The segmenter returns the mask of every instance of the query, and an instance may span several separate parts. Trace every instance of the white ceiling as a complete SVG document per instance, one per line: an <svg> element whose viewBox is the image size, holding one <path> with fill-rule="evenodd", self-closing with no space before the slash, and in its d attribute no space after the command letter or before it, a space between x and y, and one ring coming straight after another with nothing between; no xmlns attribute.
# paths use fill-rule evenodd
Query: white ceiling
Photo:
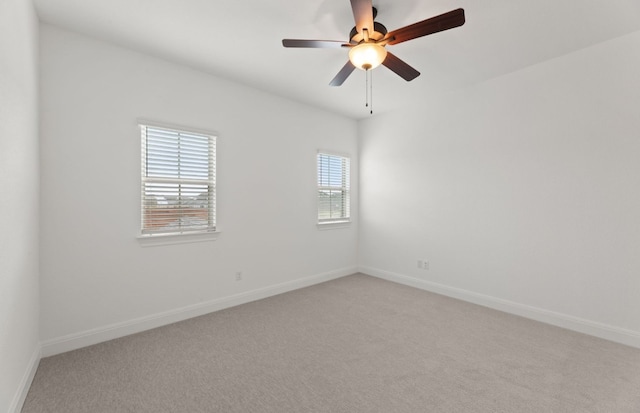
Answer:
<svg viewBox="0 0 640 413"><path fill-rule="evenodd" d="M365 72L355 71L341 87L329 87L328 83L347 61L347 51L339 49L284 49L281 43L282 38L318 39L346 41L354 23L349 0L34 0L41 20L249 85L270 92L358 119L370 116L365 108ZM411 82L406 82L383 66L373 72L375 113L380 113L409 104L418 104L425 97L473 84L575 51L640 29L640 0L373 0L378 12L377 20L391 30L461 7L466 10L466 25L387 48L422 74Z"/></svg>

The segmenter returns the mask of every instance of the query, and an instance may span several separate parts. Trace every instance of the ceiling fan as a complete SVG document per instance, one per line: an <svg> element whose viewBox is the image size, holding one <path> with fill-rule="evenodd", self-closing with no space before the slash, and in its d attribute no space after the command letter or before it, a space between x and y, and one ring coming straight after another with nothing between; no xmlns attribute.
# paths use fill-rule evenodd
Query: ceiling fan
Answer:
<svg viewBox="0 0 640 413"><path fill-rule="evenodd" d="M464 9L457 9L419 22L388 32L385 26L378 22L374 21L378 11L372 6L372 0L350 0L356 25L350 32L348 42L321 40L282 39L283 47L296 48L349 48L349 60L329 84L333 86L340 86L356 68L368 71L382 64L407 81L411 81L421 74L418 71L385 49L385 45L393 45L424 36L461 26L465 23Z"/></svg>

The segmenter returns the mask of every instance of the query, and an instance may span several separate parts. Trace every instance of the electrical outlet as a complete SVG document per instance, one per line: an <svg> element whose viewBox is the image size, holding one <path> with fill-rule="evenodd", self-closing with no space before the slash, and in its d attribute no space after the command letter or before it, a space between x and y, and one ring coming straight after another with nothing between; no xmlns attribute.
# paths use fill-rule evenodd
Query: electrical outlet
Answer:
<svg viewBox="0 0 640 413"><path fill-rule="evenodd" d="M241 281L242 279L242 273L243 272L239 271L235 273L235 280L237 281Z"/></svg>
<svg viewBox="0 0 640 413"><path fill-rule="evenodd" d="M421 267L425 270L429 270L429 262L428 260L424 260L423 263L423 267Z"/></svg>

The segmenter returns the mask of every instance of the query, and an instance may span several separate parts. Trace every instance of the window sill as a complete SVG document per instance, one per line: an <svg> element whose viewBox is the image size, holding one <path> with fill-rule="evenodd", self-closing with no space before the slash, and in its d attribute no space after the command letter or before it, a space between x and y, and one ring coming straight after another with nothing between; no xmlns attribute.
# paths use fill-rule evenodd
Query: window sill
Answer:
<svg viewBox="0 0 640 413"><path fill-rule="evenodd" d="M332 221L334 222L329 222L317 223L317 228L320 230L325 230L340 229L349 228L351 224L351 221Z"/></svg>
<svg viewBox="0 0 640 413"><path fill-rule="evenodd" d="M216 240L221 232L217 231L215 232L180 233L172 234L142 235L140 235L136 238L142 247L147 247L168 245L214 241Z"/></svg>

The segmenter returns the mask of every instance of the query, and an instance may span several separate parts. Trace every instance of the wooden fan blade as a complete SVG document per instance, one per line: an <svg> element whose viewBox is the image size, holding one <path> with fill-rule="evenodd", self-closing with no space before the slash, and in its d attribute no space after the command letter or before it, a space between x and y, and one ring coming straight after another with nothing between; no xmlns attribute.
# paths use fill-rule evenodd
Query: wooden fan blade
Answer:
<svg viewBox="0 0 640 413"><path fill-rule="evenodd" d="M397 74L405 80L410 81L414 79L420 75L418 71L388 51L386 57L382 64Z"/></svg>
<svg viewBox="0 0 640 413"><path fill-rule="evenodd" d="M364 28L366 28L370 34L374 32L374 27L373 20L374 22L372 0L351 0L351 4L356 26L358 32L361 33Z"/></svg>
<svg viewBox="0 0 640 413"><path fill-rule="evenodd" d="M457 9L450 12L424 20L388 33L386 38L393 38L388 43L392 45L420 37L461 26L465 23L464 9Z"/></svg>
<svg viewBox="0 0 640 413"><path fill-rule="evenodd" d="M344 82L355 69L356 67L349 61L347 61L347 62L339 72L330 83L330 86L339 86L343 84Z"/></svg>
<svg viewBox="0 0 640 413"><path fill-rule="evenodd" d="M284 47L293 48L338 48L345 47L350 46L344 42L340 41L324 40L313 40L291 39L283 39L282 43Z"/></svg>

